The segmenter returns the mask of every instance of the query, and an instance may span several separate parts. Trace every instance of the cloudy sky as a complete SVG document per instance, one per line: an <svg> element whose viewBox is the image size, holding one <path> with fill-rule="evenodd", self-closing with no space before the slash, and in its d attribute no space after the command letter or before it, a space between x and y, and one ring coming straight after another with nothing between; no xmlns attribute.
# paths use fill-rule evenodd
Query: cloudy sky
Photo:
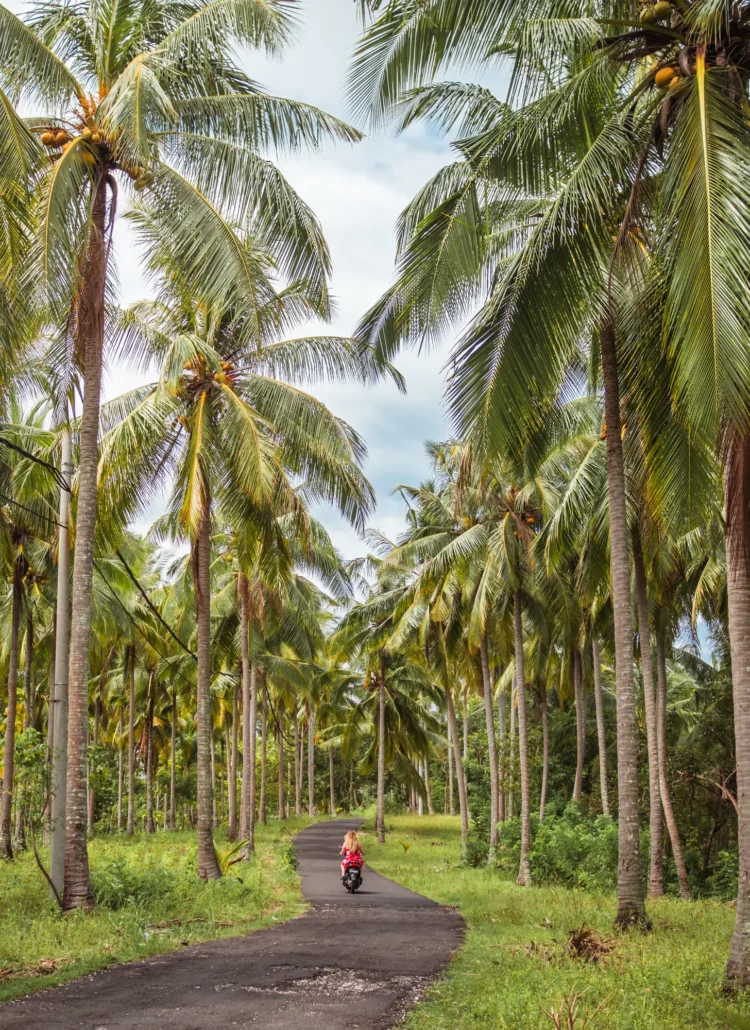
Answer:
<svg viewBox="0 0 750 1030"><path fill-rule="evenodd" d="M284 173L320 218L333 257L332 291L338 303L333 325L315 327L321 332L349 335L364 312L390 282L395 248L394 226L399 213L423 183L451 158L446 142L419 128L399 137L378 134L353 147L340 145L278 161ZM442 367L445 355L435 352L422 356L407 352L396 362L407 379L407 396L386 384L366 389L353 385L317 386L314 391L340 416L346 419L365 437L370 451L366 471L377 492L378 506L371 524L392 537L402 525L403 500L390 494L396 483L417 483L426 473L423 440L440 438L445 432L442 403ZM347 65L360 27L353 0L307 0L296 44L275 62L253 54L247 61L247 72L273 93L312 103L351 121L344 90ZM123 301L129 303L149 294L133 248L123 227L117 237L118 271ZM324 512L324 521L345 558L365 553L365 543L333 512ZM111 369L106 390L110 397L136 383L123 382L123 369Z"/></svg>

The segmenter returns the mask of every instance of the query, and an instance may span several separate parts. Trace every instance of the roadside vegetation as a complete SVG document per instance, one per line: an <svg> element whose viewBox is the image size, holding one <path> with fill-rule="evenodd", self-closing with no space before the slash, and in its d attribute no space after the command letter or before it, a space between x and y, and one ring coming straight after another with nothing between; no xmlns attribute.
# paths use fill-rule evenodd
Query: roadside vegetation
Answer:
<svg viewBox="0 0 750 1030"><path fill-rule="evenodd" d="M675 896L653 900L649 908L654 928L649 934L614 932L612 925L617 902L615 892L574 889L563 885L519 888L510 874L483 866L472 869L461 862L459 819L441 816L394 816L386 818L390 832L385 846L375 847L372 827L363 837L367 863L380 872L442 904L458 907L468 923L465 944L419 1006L406 1018L406 1030L464 1030L481 1027L533 1030L557 1026L603 1030L672 1030L676 1027L715 1030L733 1025L722 990L726 949L734 921L734 907L718 900L696 901L688 905ZM551 1018L577 996L579 1019L573 1024ZM739 1011L750 1015L750 1003L733 1002Z"/></svg>
<svg viewBox="0 0 750 1030"><path fill-rule="evenodd" d="M92 880L97 905L95 911L62 916L37 869L33 855L28 851L4 868L0 911L0 1002L66 981L119 962L135 960L217 938L240 936L300 914L306 907L300 894L292 836L310 821L304 818L282 823L274 821L257 828L255 861L234 864L223 878L206 882L195 875L197 840L193 832L148 835L97 837L90 844ZM217 841L217 852L224 866L234 847L221 836Z"/></svg>

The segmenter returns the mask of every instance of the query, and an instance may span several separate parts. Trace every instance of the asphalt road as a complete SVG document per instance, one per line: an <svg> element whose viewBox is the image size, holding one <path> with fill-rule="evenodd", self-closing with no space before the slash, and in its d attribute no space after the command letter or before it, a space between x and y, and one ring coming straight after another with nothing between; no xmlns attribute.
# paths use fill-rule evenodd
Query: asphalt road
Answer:
<svg viewBox="0 0 750 1030"><path fill-rule="evenodd" d="M435 977L461 942L463 923L461 917L365 868L363 887L352 897L341 887L338 851L345 832L359 824L344 820L317 824L302 832L296 840L304 895L315 907L297 919L249 935L186 948L181 952L118 966L0 1007L1 1030L208 1030L253 1028L293 1030L383 1030L395 1024Z"/></svg>

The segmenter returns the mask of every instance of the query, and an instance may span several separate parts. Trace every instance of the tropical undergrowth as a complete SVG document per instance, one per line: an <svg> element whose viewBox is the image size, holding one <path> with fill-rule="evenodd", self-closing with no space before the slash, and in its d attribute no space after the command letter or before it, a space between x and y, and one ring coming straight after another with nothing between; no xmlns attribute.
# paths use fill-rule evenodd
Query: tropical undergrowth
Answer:
<svg viewBox="0 0 750 1030"><path fill-rule="evenodd" d="M394 816L387 820L391 831L384 846L378 847L371 832L365 836L366 859L376 870L445 905L459 907L467 923L465 943L444 975L407 1019L406 1030L465 1030L478 1027L535 1029L555 1026L550 1014L578 995L579 1029L589 1015L591 1030L672 1030L676 1027L715 1030L732 1025L722 991L725 959L735 916L731 904L714 900L686 902L672 896L648 903L653 932L616 934L612 929L616 903L615 892L556 885L519 888L503 869L474 868L461 863L458 819L447 817ZM605 953L597 962L571 955L570 935L585 926L596 932ZM748 1016L750 1002L742 1000L731 1003Z"/></svg>
<svg viewBox="0 0 750 1030"><path fill-rule="evenodd" d="M89 850L97 908L92 914L75 911L61 916L30 853L26 852L0 870L0 1002L74 978L115 963L142 958L208 940L245 934L299 914L305 907L300 893L292 836L311 820L291 819L282 824L275 820L256 827L256 857L249 863L234 863L222 879L205 883L196 876L196 834L185 832L93 837ZM227 858L234 847L220 835L216 841L220 860Z"/></svg>

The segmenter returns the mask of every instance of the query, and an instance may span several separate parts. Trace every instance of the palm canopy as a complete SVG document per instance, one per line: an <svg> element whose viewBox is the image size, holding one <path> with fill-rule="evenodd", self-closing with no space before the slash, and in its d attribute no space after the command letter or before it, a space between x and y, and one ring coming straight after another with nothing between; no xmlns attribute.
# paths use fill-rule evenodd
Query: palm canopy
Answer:
<svg viewBox="0 0 750 1030"><path fill-rule="evenodd" d="M265 150L317 146L326 139L356 140L360 134L340 121L311 106L267 95L237 64L237 47L253 47L276 53L290 40L297 11L297 0L206 0L180 4L135 2L51 3L29 8L22 19L0 5L0 99L3 112L11 100L34 112L16 132L5 134L3 146L19 181L34 179L40 188L36 272L51 298L66 307L86 241L92 197L103 177L127 193L160 198L159 212L192 274L194 287L234 302L252 289L252 275L226 219L251 229L286 277L308 281L318 313L327 315L329 256L319 225L313 214L264 155Z"/></svg>

